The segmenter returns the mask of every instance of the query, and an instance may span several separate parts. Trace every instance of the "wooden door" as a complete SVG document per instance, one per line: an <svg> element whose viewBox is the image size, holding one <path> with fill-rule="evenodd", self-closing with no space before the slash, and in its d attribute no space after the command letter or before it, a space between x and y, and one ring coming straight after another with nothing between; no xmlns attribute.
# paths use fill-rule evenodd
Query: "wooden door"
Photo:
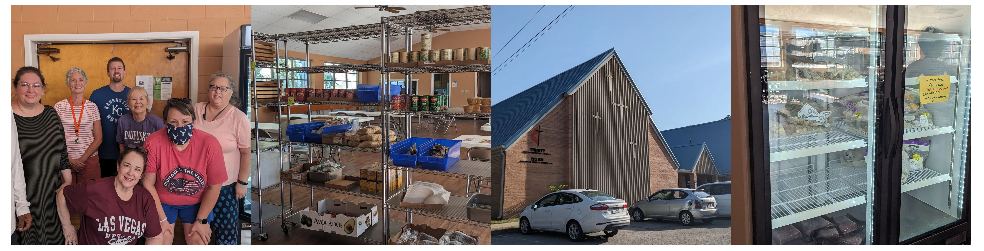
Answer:
<svg viewBox="0 0 984 251"><path fill-rule="evenodd" d="M60 53L52 54L59 61L53 61L49 56L39 55L39 67L46 78L47 88L41 102L46 105L52 105L61 100L68 98L70 93L67 86L65 73L73 67L78 67L86 72L88 81L84 95L87 99L94 90L109 84L106 65L109 59L116 57L123 59L126 69L126 75L123 81L126 86L133 88L136 82L136 75L151 75L157 77L173 77L172 98L189 98L189 53L185 52L175 55L174 60L168 60L165 48L176 45L176 43L131 43L129 44L58 44L48 46L60 49ZM166 100L153 100L152 113L163 119L163 110Z"/></svg>

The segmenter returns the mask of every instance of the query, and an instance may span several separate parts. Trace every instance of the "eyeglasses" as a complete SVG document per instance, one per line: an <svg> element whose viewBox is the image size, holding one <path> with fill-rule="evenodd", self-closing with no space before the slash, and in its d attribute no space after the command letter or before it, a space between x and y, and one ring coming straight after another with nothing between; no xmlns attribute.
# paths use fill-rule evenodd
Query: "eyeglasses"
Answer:
<svg viewBox="0 0 984 251"><path fill-rule="evenodd" d="M217 91L221 93L224 93L229 91L230 89L231 91L231 87L222 87L211 85L209 87L210 92L211 91Z"/></svg>
<svg viewBox="0 0 984 251"><path fill-rule="evenodd" d="M44 87L44 85L40 83L30 84L26 82L22 82L24 83L20 83L20 87L25 88L32 87L36 89L40 89Z"/></svg>

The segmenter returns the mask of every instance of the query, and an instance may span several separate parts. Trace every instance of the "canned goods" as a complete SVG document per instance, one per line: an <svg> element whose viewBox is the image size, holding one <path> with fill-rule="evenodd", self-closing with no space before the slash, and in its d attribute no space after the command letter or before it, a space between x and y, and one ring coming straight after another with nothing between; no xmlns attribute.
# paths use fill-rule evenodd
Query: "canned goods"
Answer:
<svg viewBox="0 0 984 251"><path fill-rule="evenodd" d="M411 95L409 109L412 111L417 111L417 109L419 102L419 96L415 95L413 95L412 97Z"/></svg>
<svg viewBox="0 0 984 251"><path fill-rule="evenodd" d="M429 33L423 33L425 34L421 34L421 42L420 42L422 51L423 50L431 50L432 41L431 34Z"/></svg>
<svg viewBox="0 0 984 251"><path fill-rule="evenodd" d="M490 52L489 47L476 47L478 56L477 54L478 59L490 59Z"/></svg>
<svg viewBox="0 0 984 251"><path fill-rule="evenodd" d="M469 48L464 48L464 59L462 60L476 60L476 52L474 47L467 47Z"/></svg>
<svg viewBox="0 0 984 251"><path fill-rule="evenodd" d="M441 50L430 50L429 53L429 58L431 62L437 62L442 60L441 57Z"/></svg>
<svg viewBox="0 0 984 251"><path fill-rule="evenodd" d="M430 96L425 95L421 95L423 96L420 96L420 101L418 104L418 110L423 111L428 111L430 106Z"/></svg>

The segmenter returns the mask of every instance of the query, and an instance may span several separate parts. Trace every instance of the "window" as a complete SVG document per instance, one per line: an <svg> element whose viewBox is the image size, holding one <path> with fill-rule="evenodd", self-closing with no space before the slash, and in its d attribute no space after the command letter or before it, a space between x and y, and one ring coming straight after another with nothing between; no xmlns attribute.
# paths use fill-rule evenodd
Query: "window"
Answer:
<svg viewBox="0 0 984 251"><path fill-rule="evenodd" d="M560 193L558 199L559 197L559 201L558 205L562 205L569 204L577 203L582 201L580 197L573 194L567 193Z"/></svg>
<svg viewBox="0 0 984 251"><path fill-rule="evenodd" d="M618 199L606 193L599 191L581 191L580 193L591 199L595 201L600 201L615 200Z"/></svg>
<svg viewBox="0 0 984 251"><path fill-rule="evenodd" d="M397 85L401 86L401 93L399 94L402 94L408 90L409 87L409 94L413 95L417 94L417 86L418 80L415 79L410 81L412 82L408 88L405 84L405 80L395 81L391 81L390 84L393 85Z"/></svg>
<svg viewBox="0 0 984 251"><path fill-rule="evenodd" d="M287 88L309 88L308 74L303 72L292 72L288 75L286 71L282 70L278 70L278 76L275 80L273 75L274 71L272 68L258 68L255 77L257 81L264 81L285 80L282 87ZM302 59L291 58L286 62L288 63L287 68L301 67L307 67L308 63ZM278 59L278 64L284 64L284 59Z"/></svg>
<svg viewBox="0 0 984 251"><path fill-rule="evenodd" d="M760 41L761 45L762 67L782 67L782 63L780 49L780 35L778 27L761 26Z"/></svg>
<svg viewBox="0 0 984 251"><path fill-rule="evenodd" d="M558 194L550 194L542 199L536 203L534 204L538 207L545 207L552 206L556 205L556 201L558 196Z"/></svg>
<svg viewBox="0 0 984 251"><path fill-rule="evenodd" d="M357 89L358 81L358 71L351 70L345 73L324 73L324 83L325 89ZM326 62L323 64L326 66L337 65L336 63Z"/></svg>
<svg viewBox="0 0 984 251"><path fill-rule="evenodd" d="M651 200L664 200L671 196L669 196L672 191L659 191L651 196L650 199Z"/></svg>

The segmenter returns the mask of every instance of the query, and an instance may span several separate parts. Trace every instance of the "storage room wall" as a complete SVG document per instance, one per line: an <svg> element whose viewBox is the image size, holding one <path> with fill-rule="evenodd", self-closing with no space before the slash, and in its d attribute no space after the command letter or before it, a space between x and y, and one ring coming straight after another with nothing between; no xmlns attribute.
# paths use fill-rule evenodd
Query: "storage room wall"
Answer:
<svg viewBox="0 0 984 251"><path fill-rule="evenodd" d="M446 33L432 38L432 49L446 49L476 47L491 47L491 29L479 29ZM451 95L449 101L449 105L453 107L460 107L467 104L467 98L476 96L476 89L477 73L452 73L449 77L450 81L457 81L458 85L450 89ZM425 95L430 95L432 74L414 74L411 79L418 79L418 94ZM380 76L379 72L368 72L363 74L365 81L362 83L369 84L380 84ZM415 51L420 50L419 34L414 34L414 41L418 41L411 48ZM404 74L391 74L391 79L404 79ZM363 63L379 63L380 59L379 56Z"/></svg>
<svg viewBox="0 0 984 251"><path fill-rule="evenodd" d="M24 46L24 35L33 34L80 34L167 32L180 31L200 31L198 72L199 86L197 92L198 100L204 100L208 87L207 83L211 74L221 71L223 38L243 25L250 23L251 12L247 5L220 5L174 6L131 6L127 5L109 6L82 6L62 5L40 6L26 5L22 6L11 6L11 77L15 74L17 69L24 66L25 57ZM134 75L127 75L126 85L133 86Z"/></svg>

